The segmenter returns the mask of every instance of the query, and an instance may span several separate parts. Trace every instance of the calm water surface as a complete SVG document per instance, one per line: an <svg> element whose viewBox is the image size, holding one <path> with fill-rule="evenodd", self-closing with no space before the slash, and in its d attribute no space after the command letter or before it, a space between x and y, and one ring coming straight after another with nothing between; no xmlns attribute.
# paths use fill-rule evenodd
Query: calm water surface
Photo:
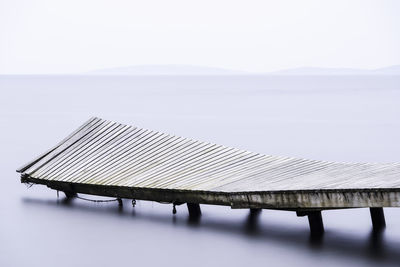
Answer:
<svg viewBox="0 0 400 267"><path fill-rule="evenodd" d="M189 222L185 205L179 206L177 214L172 216L172 205L141 201L133 208L128 199L121 210L115 202L98 204L77 199L70 203L65 203L64 196L42 186L27 187L20 183L15 169L53 145L91 116L95 116L165 132L268 154L351 162L400 162L400 77L264 77L260 76L224 77L138 77L62 76L0 76L0 120L1 124L0 153L1 194L0 209L0 266L121 266L129 264L139 266L253 266L268 265L291 266L400 266L400 209L385 208L387 228L381 235L372 234L368 209L339 210L323 212L326 233L322 241L310 240L307 219L292 212L264 210L258 218L250 218L248 210L232 210L228 207L202 206L203 215L199 223Z"/></svg>

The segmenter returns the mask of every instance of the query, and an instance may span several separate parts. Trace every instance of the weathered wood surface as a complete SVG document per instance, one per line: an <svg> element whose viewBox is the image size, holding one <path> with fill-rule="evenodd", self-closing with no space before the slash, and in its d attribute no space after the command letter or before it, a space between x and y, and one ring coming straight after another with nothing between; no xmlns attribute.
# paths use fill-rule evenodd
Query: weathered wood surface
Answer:
<svg viewBox="0 0 400 267"><path fill-rule="evenodd" d="M400 207L400 163L338 163L264 155L208 143L201 142L117 123L96 118L92 118L55 147L18 170L21 174L21 181L42 184L57 190L117 197L159 201L224 205L234 208L309 209L318 208L323 209L365 207Z"/></svg>

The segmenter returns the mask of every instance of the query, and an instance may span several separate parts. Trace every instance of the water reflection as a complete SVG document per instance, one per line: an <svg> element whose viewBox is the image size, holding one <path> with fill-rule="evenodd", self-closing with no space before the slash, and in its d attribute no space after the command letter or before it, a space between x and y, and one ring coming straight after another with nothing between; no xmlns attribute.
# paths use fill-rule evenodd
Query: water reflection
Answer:
<svg viewBox="0 0 400 267"><path fill-rule="evenodd" d="M382 229L375 230L373 229L371 230L369 238L369 254L372 258L379 259L383 259L385 255L385 242L384 238L385 230L384 228Z"/></svg>
<svg viewBox="0 0 400 267"><path fill-rule="evenodd" d="M369 259L379 263L398 264L400 261L400 243L385 240L385 230L371 231L370 235L366 239L361 236L355 236L350 233L335 232L328 229L323 237L318 238L310 235L308 231L304 231L304 229L293 229L278 224L274 224L267 222L260 223L261 210L250 210L243 223L228 219L205 216L195 218L188 216L183 221L182 216L174 216L173 214L143 213L137 211L142 207L132 208L127 200L124 200L124 205L110 204L106 206L86 205L80 201L63 198L64 199L54 201L29 198L23 198L22 204L27 205L45 205L60 208L64 208L109 216L117 215L122 218L126 219L139 220L162 224L172 224L181 227L187 227L196 231L201 231L216 232L219 234L224 234L241 236L255 242L266 241L279 243L289 247L294 247L309 250L313 253L327 252L337 254L356 259ZM180 208L177 213L187 213L187 210Z"/></svg>
<svg viewBox="0 0 400 267"><path fill-rule="evenodd" d="M259 228L258 222L262 210L260 209L250 209L247 219L245 223L245 230L248 235L257 235Z"/></svg>

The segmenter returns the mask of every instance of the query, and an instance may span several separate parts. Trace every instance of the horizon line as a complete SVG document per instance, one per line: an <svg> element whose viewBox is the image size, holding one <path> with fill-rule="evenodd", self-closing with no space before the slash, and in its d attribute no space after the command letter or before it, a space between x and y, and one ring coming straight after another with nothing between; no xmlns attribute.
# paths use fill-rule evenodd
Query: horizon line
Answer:
<svg viewBox="0 0 400 267"><path fill-rule="evenodd" d="M363 76L368 75L374 76L387 75L400 75L400 70L398 74L373 73L377 71L388 69L396 67L400 68L400 64L390 65L377 68L364 68L342 67L325 67L305 66L281 69L270 71L261 72L249 71L210 66L182 64L150 64L146 65L129 65L91 70L79 72L41 73L0 73L1 76L103 76L101 75L108 76L281 76L285 75L290 76L334 76L359 75ZM107 73L102 73L100 72L114 71L119 69L155 67L169 67L180 67L199 68L232 72L232 73L188 73L158 73L151 74ZM292 71L302 71L300 70L311 71L352 71L367 72L358 74L352 73L344 73L340 74L336 73L328 74L330 73L316 74L304 74L286 73Z"/></svg>

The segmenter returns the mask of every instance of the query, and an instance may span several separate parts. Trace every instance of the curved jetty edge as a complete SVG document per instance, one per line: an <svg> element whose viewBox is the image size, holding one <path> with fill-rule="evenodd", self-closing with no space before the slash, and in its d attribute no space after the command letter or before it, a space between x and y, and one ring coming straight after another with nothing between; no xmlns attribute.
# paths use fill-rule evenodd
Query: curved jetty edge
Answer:
<svg viewBox="0 0 400 267"><path fill-rule="evenodd" d="M21 175L21 183L44 184L52 189L64 192L68 198L73 198L79 193L115 197L122 206L122 199L145 200L172 203L174 206L187 203L190 217L198 217L201 213L199 204L225 205L233 208L250 209L252 214L256 214L262 209L272 209L294 211L300 216L308 216L311 233L320 236L324 231L321 210L352 208L370 208L372 221L374 230L380 230L386 225L382 207L400 207L400 163L343 163L265 155L205 142L198 141L118 123L93 117L55 146L17 170Z"/></svg>

